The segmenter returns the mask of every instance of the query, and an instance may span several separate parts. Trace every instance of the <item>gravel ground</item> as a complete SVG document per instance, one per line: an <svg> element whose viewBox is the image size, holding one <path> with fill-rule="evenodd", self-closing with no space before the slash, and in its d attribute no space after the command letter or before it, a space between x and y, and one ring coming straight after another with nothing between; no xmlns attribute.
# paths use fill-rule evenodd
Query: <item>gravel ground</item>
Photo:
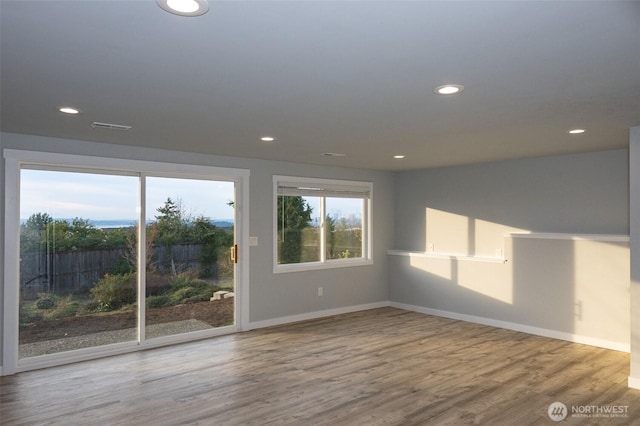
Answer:
<svg viewBox="0 0 640 426"><path fill-rule="evenodd" d="M118 312L116 313L90 315L78 317L71 317L55 320L42 320L20 329L19 338L19 357L23 358L121 342L136 340L136 316L134 312ZM146 313L147 338L197 331L232 324L234 320L234 298L196 303L160 308L150 309Z"/></svg>
<svg viewBox="0 0 640 426"><path fill-rule="evenodd" d="M130 329L117 330L100 332L79 336L61 338L19 345L19 358L26 358L72 350L124 342L136 340L136 328L128 328ZM206 323L193 319L178 321L167 323L150 325L146 327L146 337L151 338L209 329L213 327Z"/></svg>

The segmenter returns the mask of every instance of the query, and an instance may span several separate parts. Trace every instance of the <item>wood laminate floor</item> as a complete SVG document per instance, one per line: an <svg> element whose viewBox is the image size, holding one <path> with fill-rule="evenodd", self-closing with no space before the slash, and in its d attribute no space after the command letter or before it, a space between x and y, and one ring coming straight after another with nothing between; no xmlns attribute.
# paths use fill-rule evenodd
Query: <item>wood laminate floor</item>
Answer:
<svg viewBox="0 0 640 426"><path fill-rule="evenodd" d="M4 425L183 425L415 425L640 424L640 391L627 388L629 354L391 308L382 308L215 338L197 342L62 366L0 378L0 423ZM626 417L572 417L573 407L610 410L615 406L626 411ZM553 423L547 413L551 402L564 402L570 413L563 423Z"/></svg>

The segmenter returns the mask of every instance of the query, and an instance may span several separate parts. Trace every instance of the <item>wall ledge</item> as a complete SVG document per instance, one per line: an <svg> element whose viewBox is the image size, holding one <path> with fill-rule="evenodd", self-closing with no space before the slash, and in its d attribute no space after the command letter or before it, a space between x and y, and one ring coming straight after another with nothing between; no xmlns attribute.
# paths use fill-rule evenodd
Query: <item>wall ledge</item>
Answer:
<svg viewBox="0 0 640 426"><path fill-rule="evenodd" d="M629 235L617 234L582 234L560 233L510 233L504 236L507 238L517 238L540 239L563 240L586 241L595 241L618 242L629 242L630 239Z"/></svg>
<svg viewBox="0 0 640 426"><path fill-rule="evenodd" d="M406 251L402 250L388 250L386 254L396 256L419 257L426 258L443 259L459 261L470 261L492 263L506 263L506 259L499 257L472 256L468 255L452 254L433 252Z"/></svg>

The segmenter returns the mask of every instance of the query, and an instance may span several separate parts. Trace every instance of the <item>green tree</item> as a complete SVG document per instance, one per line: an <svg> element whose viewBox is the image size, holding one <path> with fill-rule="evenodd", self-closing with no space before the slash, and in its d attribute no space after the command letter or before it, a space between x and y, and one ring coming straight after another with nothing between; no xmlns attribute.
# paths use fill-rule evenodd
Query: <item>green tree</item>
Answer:
<svg viewBox="0 0 640 426"><path fill-rule="evenodd" d="M195 217L184 209L179 199L176 203L169 197L163 206L157 209L160 214L156 216L156 222L150 226L155 227L155 242L165 247L170 265L171 271L174 276L178 274L172 248L175 244L202 244L200 259L202 267L201 275L205 278L214 274L220 247L230 247L233 242L233 235L228 233L212 224L209 218L202 216Z"/></svg>
<svg viewBox="0 0 640 426"><path fill-rule="evenodd" d="M151 226L155 226L157 233L155 239L157 243L165 247L172 274L175 276L177 273L172 247L180 242L184 242L186 223L180 200L174 202L169 196L162 207L157 208L159 215L155 216L156 222Z"/></svg>
<svg viewBox="0 0 640 426"><path fill-rule="evenodd" d="M82 250L126 247L127 235L132 231L123 229L106 230L98 228L91 224L90 220L77 217L70 221L62 219L54 219L46 213L35 213L29 217L21 227L21 245L20 249L22 253L42 251L57 252L72 250Z"/></svg>
<svg viewBox="0 0 640 426"><path fill-rule="evenodd" d="M45 230L46 226L53 222L53 218L47 213L34 213L26 220L25 224L25 228L34 230L41 231Z"/></svg>
<svg viewBox="0 0 640 426"><path fill-rule="evenodd" d="M362 254L362 227L360 222L356 220L349 220L342 216L335 224L335 234L336 258L343 258L360 257Z"/></svg>
<svg viewBox="0 0 640 426"><path fill-rule="evenodd" d="M174 244L181 240L183 235L185 225L180 201L174 202L170 197L165 202L164 206L157 208L159 215L155 216L158 233L156 240L158 243L169 246Z"/></svg>
<svg viewBox="0 0 640 426"><path fill-rule="evenodd" d="M279 263L285 264L290 263L300 263L302 256L302 231L306 228L310 226L311 220L312 209L306 201L300 196L279 196L277 201L278 223L278 257Z"/></svg>
<svg viewBox="0 0 640 426"><path fill-rule="evenodd" d="M202 247L201 251L200 260L202 266L201 275L204 278L215 276L217 270L216 266L220 249L230 247L233 243L233 235L228 233L212 224L208 218L201 216L193 221L192 232L193 242L202 243Z"/></svg>
<svg viewBox="0 0 640 426"><path fill-rule="evenodd" d="M46 240L46 228L53 222L53 218L48 213L35 213L30 216L21 227L20 234L20 249L22 253L39 251L41 248L41 242Z"/></svg>
<svg viewBox="0 0 640 426"><path fill-rule="evenodd" d="M86 219L76 217L72 221L68 231L68 242L69 248L74 250L81 249L89 249L104 248L106 245L106 236L104 230L97 228Z"/></svg>
<svg viewBox="0 0 640 426"><path fill-rule="evenodd" d="M328 214L325 219L326 229L326 240L327 250L326 257L329 259L335 259L336 231L336 219Z"/></svg>

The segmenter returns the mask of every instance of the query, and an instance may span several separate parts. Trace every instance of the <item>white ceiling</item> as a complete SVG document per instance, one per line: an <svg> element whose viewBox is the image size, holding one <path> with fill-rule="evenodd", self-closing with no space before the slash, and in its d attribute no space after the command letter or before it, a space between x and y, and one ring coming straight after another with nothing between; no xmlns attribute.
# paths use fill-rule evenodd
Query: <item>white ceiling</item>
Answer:
<svg viewBox="0 0 640 426"><path fill-rule="evenodd" d="M210 12L200 17L179 17L163 11L152 1L0 1L1 73L1 131L225 155L386 170L400 170L626 147L629 127L640 125L640 2L607 2L309 1L210 1ZM433 87L446 83L464 84L465 92L449 98L432 94ZM131 125L129 132L91 128L92 121ZM76 117L62 116L55 107L70 104L85 111ZM257 139L264 135L274 135L278 141L267 146ZM568 135L567 130L580 126L588 130L584 135ZM342 158L322 157L325 152L344 153ZM404 160L393 160L394 153L407 155Z"/></svg>

